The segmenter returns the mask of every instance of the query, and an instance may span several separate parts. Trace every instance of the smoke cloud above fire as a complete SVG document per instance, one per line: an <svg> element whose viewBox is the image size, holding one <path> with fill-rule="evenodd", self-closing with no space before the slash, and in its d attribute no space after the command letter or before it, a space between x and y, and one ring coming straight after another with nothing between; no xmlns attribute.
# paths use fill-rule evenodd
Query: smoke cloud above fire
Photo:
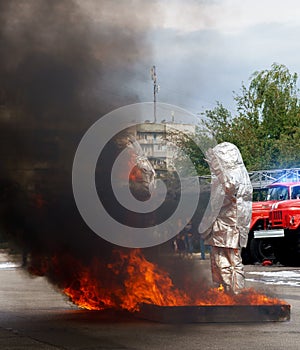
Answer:
<svg viewBox="0 0 300 350"><path fill-rule="evenodd" d="M100 117L111 110L128 103L139 102L140 98L135 85L149 73L139 68L151 60L151 50L147 42L147 33L141 30L140 22L146 23L147 18L139 16L134 2L127 4L128 11L124 13L123 5L114 5L109 1L51 1L18 0L0 2L1 63L0 67L1 85L0 91L1 155L1 212L3 231L16 243L23 246L24 250L42 255L53 254L59 251L75 251L75 254L83 255L83 245L92 256L92 247L102 251L103 242L94 238L93 233L86 229L77 212L72 195L71 176L73 158L80 139L91 124ZM88 9L95 7L92 17Z"/></svg>
<svg viewBox="0 0 300 350"><path fill-rule="evenodd" d="M97 113L97 117L109 108L116 107L129 102L137 102L139 97L134 89L134 82L144 78L148 71L141 75L138 67L151 59L151 50L147 43L146 32L140 30L139 21L148 21L144 15L142 20L133 6L127 5L132 11L124 13L123 8L108 1L81 2L75 1L47 1L39 2L27 0L22 1L1 2L1 74L3 83L2 104L6 107L17 104L29 111L25 119L31 118L57 120L71 122L76 118L96 118L91 113ZM95 5L94 19L87 10L88 4ZM130 13L131 26L126 25Z"/></svg>

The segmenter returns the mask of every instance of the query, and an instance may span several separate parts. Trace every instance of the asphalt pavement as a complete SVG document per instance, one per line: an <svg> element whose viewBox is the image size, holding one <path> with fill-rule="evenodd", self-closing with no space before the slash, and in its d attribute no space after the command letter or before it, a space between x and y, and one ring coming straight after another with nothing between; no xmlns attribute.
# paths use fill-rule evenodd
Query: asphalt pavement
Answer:
<svg viewBox="0 0 300 350"><path fill-rule="evenodd" d="M215 349L296 349L300 349L300 268L289 268L281 266L272 266L266 267L249 265L245 267L246 273L246 286L271 292L291 305L291 320L283 322L220 323L209 323L167 324L138 319L129 313L110 310L96 312L79 309L42 277L31 277L21 268L18 261L11 261L10 257L2 253L0 259L0 350L21 350L25 349L42 350L66 350L125 349L129 350L158 349L172 350ZM201 261L198 256L193 256L193 266L197 269L209 269L209 260Z"/></svg>

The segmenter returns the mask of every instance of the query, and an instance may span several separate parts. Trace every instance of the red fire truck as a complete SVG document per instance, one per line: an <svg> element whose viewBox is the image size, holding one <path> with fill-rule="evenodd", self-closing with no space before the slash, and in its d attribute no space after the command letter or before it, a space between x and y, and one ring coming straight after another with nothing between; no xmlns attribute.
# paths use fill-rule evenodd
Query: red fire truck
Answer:
<svg viewBox="0 0 300 350"><path fill-rule="evenodd" d="M250 228L247 248L243 249L243 257L244 263L250 263L261 262L265 260L278 261L284 263L283 249L281 249L281 245L284 241L287 246L291 242L284 238L287 234L284 229L288 229L291 227L285 222L274 221L274 216L279 215L280 208L285 208L290 212L296 209L292 209L298 202L298 224L300 224L300 200L296 200L300 197L300 182L283 182L281 183L274 183L267 186L264 201L253 202L252 207L252 218Z"/></svg>

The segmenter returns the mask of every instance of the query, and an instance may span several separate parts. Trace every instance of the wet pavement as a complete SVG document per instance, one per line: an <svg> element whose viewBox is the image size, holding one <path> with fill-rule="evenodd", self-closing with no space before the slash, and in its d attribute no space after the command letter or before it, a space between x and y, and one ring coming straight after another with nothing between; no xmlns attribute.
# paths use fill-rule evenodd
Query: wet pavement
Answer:
<svg viewBox="0 0 300 350"><path fill-rule="evenodd" d="M300 339L300 268L290 268L279 266L266 267L249 265L245 267L247 287L254 287L260 290L271 291L278 297L283 299L291 305L291 320L286 322L220 323L168 324L157 323L138 319L129 313L110 310L95 312L80 310L42 277L31 277L23 271L18 262L13 262L4 254L0 254L0 350L34 349L41 350L56 350L134 349L138 350L149 349L178 349L182 350L205 349L299 349ZM194 256L192 265L197 269L204 269L209 270L209 260L203 261Z"/></svg>

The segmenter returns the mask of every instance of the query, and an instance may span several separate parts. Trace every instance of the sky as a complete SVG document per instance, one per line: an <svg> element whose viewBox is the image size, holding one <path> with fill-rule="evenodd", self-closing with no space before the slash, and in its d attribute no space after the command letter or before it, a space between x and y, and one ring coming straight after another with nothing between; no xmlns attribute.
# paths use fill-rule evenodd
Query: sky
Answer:
<svg viewBox="0 0 300 350"><path fill-rule="evenodd" d="M286 65L291 72L300 72L300 41L298 40L300 32L300 4L296 1L246 0L190 1L164 1L165 21L158 23L157 37L154 41L155 60L161 87L159 98L163 100L178 100L178 104L194 112L201 112L206 109L213 109L216 105L216 101L223 103L229 110L234 111L235 103L233 97L233 92L239 93L243 82L247 85L253 73L260 70L269 69L274 62Z"/></svg>
<svg viewBox="0 0 300 350"><path fill-rule="evenodd" d="M142 1L116 2L128 5L124 13L127 18L126 25L137 25L132 18L131 8L138 9L139 29L146 31L148 35L148 42L152 51L150 66L155 64L160 88L158 96L159 101L178 105L189 110L194 113L200 113L207 109L215 108L217 100L233 112L235 105L232 92L239 93L242 83L247 84L253 72L271 68L272 63L284 64L292 72L300 72L300 41L298 40L300 32L300 3L295 0L279 1L275 0L173 0L151 1L151 3ZM140 97L149 101L151 90L146 86L152 83L146 80L139 85L145 94ZM85 9L96 16L95 7L89 7L91 1L84 5ZM111 20L112 14L107 13L107 20Z"/></svg>
<svg viewBox="0 0 300 350"><path fill-rule="evenodd" d="M147 43L151 49L150 61L144 60L145 64L149 63L149 67L144 67L145 71L155 64L160 87L158 97L159 101L178 105L189 110L194 113L200 113L207 109L213 109L216 105L216 101L223 103L228 109L234 112L235 103L233 97L234 93L239 93L242 83L247 84L253 72L270 68L273 63L285 64L291 72L300 72L300 45L298 40L300 32L300 4L295 0L280 1L276 0L181 0L142 1L115 1L124 15L121 21L123 27L138 26L139 30L147 33ZM137 85L140 92L144 92L141 96L141 100L151 100L151 81L144 80ZM84 4L79 1L84 9L96 20L98 15L97 6L93 1L88 1ZM107 21L115 20L120 21L119 17L107 7L103 12ZM134 18L140 19L138 25ZM132 10L135 14L133 18Z"/></svg>
<svg viewBox="0 0 300 350"><path fill-rule="evenodd" d="M56 68L56 75L61 68L63 75L71 66L72 81L76 82L76 90L83 100L81 105L96 105L96 101L108 101L106 110L124 105L128 103L153 101L153 87L149 69L155 64L160 90L156 99L160 102L174 104L194 113L201 113L208 109L214 109L218 100L234 114L235 109L234 92L239 93L243 82L246 86L253 72L270 68L273 63L285 64L291 73L300 73L300 4L295 0L157 0L80 0L58 1L10 0L12 1L0 1L2 16L0 32L6 40L2 46L2 71L9 72L9 81L14 68L18 81L20 76L19 71L28 72L25 80L28 81L34 69L29 67L33 57L39 61L44 54L43 70L48 62L47 71L51 64L60 65L63 61L64 65ZM63 85L64 93L75 86ZM16 85L20 85L16 78Z"/></svg>

